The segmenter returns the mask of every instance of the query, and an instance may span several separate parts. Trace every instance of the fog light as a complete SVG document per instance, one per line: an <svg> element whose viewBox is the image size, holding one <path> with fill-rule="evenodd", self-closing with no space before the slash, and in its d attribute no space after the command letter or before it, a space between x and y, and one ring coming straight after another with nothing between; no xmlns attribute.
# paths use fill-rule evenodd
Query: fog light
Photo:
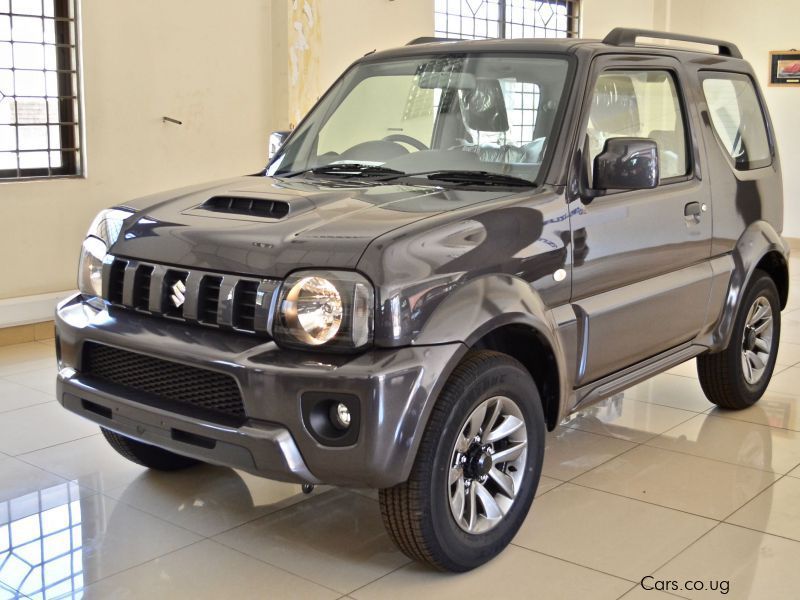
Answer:
<svg viewBox="0 0 800 600"><path fill-rule="evenodd" d="M341 430L349 429L351 422L351 414L349 409L343 402L339 402L333 405L331 413L331 419L335 427Z"/></svg>

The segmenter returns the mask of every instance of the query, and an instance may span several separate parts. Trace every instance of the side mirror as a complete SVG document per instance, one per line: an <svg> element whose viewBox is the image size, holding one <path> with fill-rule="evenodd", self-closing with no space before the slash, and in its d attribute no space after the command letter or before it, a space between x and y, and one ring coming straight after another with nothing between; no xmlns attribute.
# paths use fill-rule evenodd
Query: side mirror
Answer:
<svg viewBox="0 0 800 600"><path fill-rule="evenodd" d="M268 146L268 160L271 160L276 155L291 132L289 131L275 131L270 134Z"/></svg>
<svg viewBox="0 0 800 600"><path fill-rule="evenodd" d="M621 137L608 139L605 143L603 152L596 157L594 163L593 189L598 190L626 190L649 189L657 187L659 182L659 164L657 143L651 139L643 138L625 138Z"/></svg>

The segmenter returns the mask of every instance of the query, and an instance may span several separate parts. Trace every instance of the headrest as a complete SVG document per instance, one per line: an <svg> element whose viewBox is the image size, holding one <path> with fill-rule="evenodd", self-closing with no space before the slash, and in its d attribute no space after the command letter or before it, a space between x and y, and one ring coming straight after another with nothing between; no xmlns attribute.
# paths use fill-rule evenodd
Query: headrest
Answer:
<svg viewBox="0 0 800 600"><path fill-rule="evenodd" d="M640 120L637 99L633 83L631 77L626 75L603 75L598 80L595 90L593 104L591 112L591 120L595 129L604 132L618 134L636 134L640 128Z"/></svg>
<svg viewBox="0 0 800 600"><path fill-rule="evenodd" d="M462 108L466 126L470 129L485 132L506 132L509 128L508 117L502 87L497 79L477 79L474 89L462 91Z"/></svg>

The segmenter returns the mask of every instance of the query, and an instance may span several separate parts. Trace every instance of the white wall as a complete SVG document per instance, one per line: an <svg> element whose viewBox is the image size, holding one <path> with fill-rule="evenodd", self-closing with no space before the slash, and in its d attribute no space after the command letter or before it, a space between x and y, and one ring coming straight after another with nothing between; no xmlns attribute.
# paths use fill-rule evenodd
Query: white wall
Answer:
<svg viewBox="0 0 800 600"><path fill-rule="evenodd" d="M321 0L321 15L323 51L320 58L321 85L324 92L348 66L367 52L401 46L418 37L434 35L434 0Z"/></svg>
<svg viewBox="0 0 800 600"><path fill-rule="evenodd" d="M74 288L79 246L90 220L99 209L148 193L235 174L257 171L265 161L267 135L273 129L272 106L269 0L237 0L235 11L230 5L214 0L82 0L83 66L88 177L81 179L0 183L0 265L0 299ZM165 115L184 121L182 126L163 124L160 118Z"/></svg>
<svg viewBox="0 0 800 600"><path fill-rule="evenodd" d="M581 0L581 21L582 37L592 39L603 39L614 27L633 27L647 29L653 29L655 15L657 11L656 6L664 0Z"/></svg>
<svg viewBox="0 0 800 600"><path fill-rule="evenodd" d="M800 47L796 24L800 21L800 3L796 0L773 0L760 4L745 0L705 0L701 3L694 0L671 0L669 30L724 39L736 43L747 60L752 64L764 92L776 132L783 170L784 188L784 236L800 239L800 210L796 201L800 196L800 171L795 167L800 161L800 87L769 87L769 51Z"/></svg>
<svg viewBox="0 0 800 600"><path fill-rule="evenodd" d="M319 41L319 45L308 49L313 56L307 57L302 66L309 71L299 74L314 84L307 88L307 96L299 100L305 105L300 112L305 113L350 64L371 50L380 50L403 45L417 37L434 35L434 0L316 0L307 4L316 9L314 39ZM277 39L285 36L281 23L287 23L288 17L286 8L281 1L273 6L274 69L284 81L288 81L288 72L285 68L288 58L286 43L280 48ZM285 90L276 85L275 118L280 128L285 129L292 121Z"/></svg>

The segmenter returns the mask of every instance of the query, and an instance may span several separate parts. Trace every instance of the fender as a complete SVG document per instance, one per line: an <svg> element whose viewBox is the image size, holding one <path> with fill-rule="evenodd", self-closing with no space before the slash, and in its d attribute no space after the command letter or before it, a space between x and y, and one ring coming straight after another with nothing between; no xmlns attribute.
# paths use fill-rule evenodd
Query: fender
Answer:
<svg viewBox="0 0 800 600"><path fill-rule="evenodd" d="M778 252L783 259L783 266L787 269L789 252L788 244L769 222L759 220L752 223L739 238L729 257L726 268L731 269L729 282L719 318L715 320L709 332L699 340L713 352L723 350L729 343L732 333L734 321L740 306L743 293L747 287L759 262L770 252Z"/></svg>
<svg viewBox="0 0 800 600"><path fill-rule="evenodd" d="M459 342L463 344L464 353L491 332L508 325L523 326L539 336L551 350L556 365L559 385L559 414L563 416L565 400L569 386L564 349L553 312L547 308L536 289L521 278L505 274L489 274L472 280L450 293L436 308L426 321L424 326L412 341L412 345L426 345ZM443 373L442 382L446 380L463 356L462 352L451 359ZM431 407L426 407L425 423Z"/></svg>

